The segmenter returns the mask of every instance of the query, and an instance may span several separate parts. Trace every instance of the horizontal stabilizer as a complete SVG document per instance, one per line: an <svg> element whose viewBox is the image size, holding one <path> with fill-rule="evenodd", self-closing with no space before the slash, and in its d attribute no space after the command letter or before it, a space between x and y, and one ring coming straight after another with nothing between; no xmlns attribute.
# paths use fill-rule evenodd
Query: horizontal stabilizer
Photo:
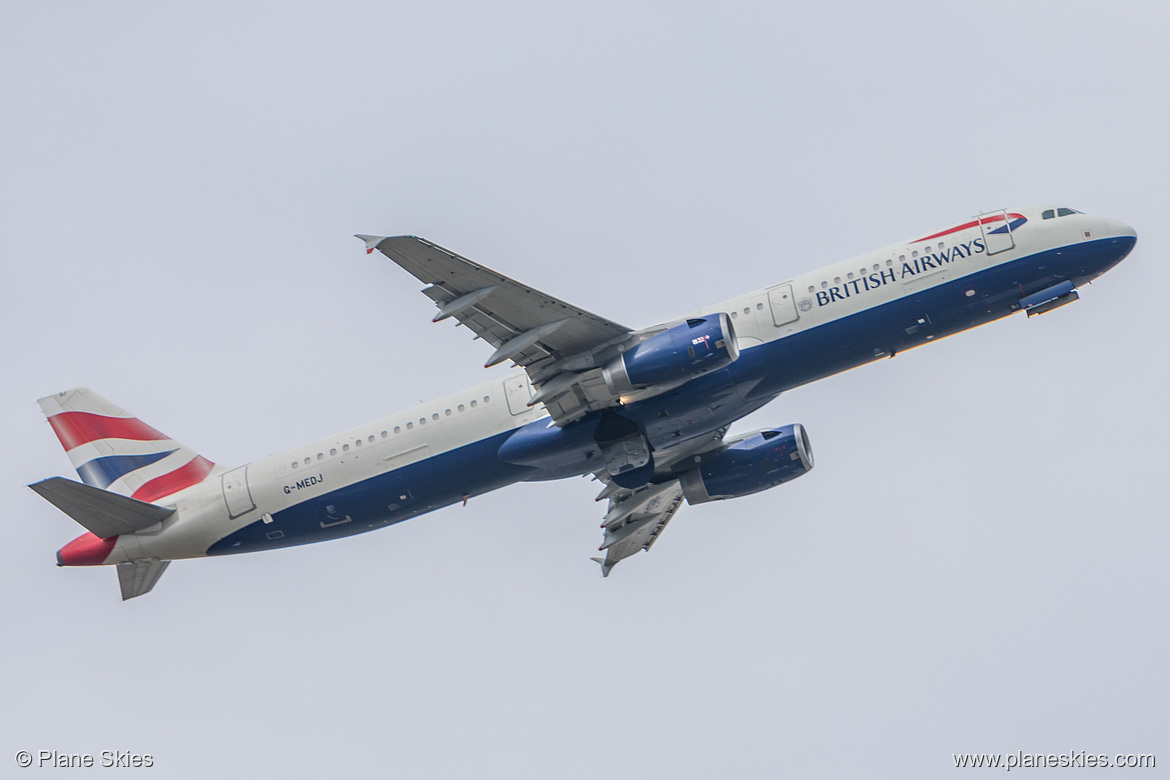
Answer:
<svg viewBox="0 0 1170 780"><path fill-rule="evenodd" d="M117 571L123 601L145 594L151 590L171 561L139 561L117 564Z"/></svg>
<svg viewBox="0 0 1170 780"><path fill-rule="evenodd" d="M28 486L33 490L99 538L107 538L121 534L135 532L160 522L174 513L174 509L158 506L70 480L62 477L53 477Z"/></svg>

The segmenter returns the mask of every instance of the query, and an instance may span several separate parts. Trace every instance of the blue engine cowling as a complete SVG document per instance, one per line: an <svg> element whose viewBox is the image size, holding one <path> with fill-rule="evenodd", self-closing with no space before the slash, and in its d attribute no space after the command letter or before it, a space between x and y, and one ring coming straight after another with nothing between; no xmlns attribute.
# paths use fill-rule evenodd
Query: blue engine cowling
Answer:
<svg viewBox="0 0 1170 780"><path fill-rule="evenodd" d="M804 427L798 423L779 428L760 431L746 437L703 459L699 465L682 475L680 481L685 498L691 505L752 494L794 479L808 472L813 466L813 455Z"/></svg>
<svg viewBox="0 0 1170 780"><path fill-rule="evenodd" d="M603 376L609 391L618 396L640 388L686 381L702 374L725 367L739 357L739 351L733 327L727 314L721 313L692 319L655 335L639 343L603 367Z"/></svg>

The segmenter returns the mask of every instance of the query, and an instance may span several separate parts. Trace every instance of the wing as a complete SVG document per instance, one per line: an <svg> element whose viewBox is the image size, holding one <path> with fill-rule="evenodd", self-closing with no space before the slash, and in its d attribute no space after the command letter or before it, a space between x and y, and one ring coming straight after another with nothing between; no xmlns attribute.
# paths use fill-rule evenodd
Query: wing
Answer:
<svg viewBox="0 0 1170 780"><path fill-rule="evenodd" d="M602 576L607 576L616 563L641 551L648 550L657 540L680 506L684 498L681 484L677 478L671 479L672 475L679 473L679 466L699 454L718 447L728 429L724 427L711 434L656 453L656 474L662 473L659 483L632 490L618 486L603 471L595 475L605 486L596 500L609 499L608 511L602 525L604 532L603 542L599 549L607 552L605 558L592 558L602 566Z"/></svg>
<svg viewBox="0 0 1170 780"><path fill-rule="evenodd" d="M602 525L605 530L602 546L598 549L606 552L605 558L592 558L601 565L603 576L607 576L616 563L638 552L651 548L683 502L683 491L677 479L663 484L649 485L634 491L621 490L609 498L609 510Z"/></svg>
<svg viewBox="0 0 1170 780"><path fill-rule="evenodd" d="M484 366L491 366L509 360L526 369L537 391L530 405L543 402L559 426L583 416L588 410L601 408L614 402L601 377L600 366L631 336L631 329L581 309L511 279L423 239L414 236L384 237L357 235L366 243L367 253L377 249L428 286L423 292L440 308L433 322L454 318L496 349Z"/></svg>

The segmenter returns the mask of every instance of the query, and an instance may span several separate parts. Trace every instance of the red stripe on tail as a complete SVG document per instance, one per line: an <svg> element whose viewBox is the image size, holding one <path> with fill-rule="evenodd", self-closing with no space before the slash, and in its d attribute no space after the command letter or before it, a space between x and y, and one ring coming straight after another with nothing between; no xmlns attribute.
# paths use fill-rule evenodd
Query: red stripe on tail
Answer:
<svg viewBox="0 0 1170 780"><path fill-rule="evenodd" d="M86 443L107 438L143 441L168 440L167 436L136 418L121 418L104 416L86 412L67 411L48 418L63 447L67 451Z"/></svg>
<svg viewBox="0 0 1170 780"><path fill-rule="evenodd" d="M197 456L185 465L173 471L146 482L132 494L132 498L147 502L154 502L159 499L201 482L210 472L215 464L201 456Z"/></svg>

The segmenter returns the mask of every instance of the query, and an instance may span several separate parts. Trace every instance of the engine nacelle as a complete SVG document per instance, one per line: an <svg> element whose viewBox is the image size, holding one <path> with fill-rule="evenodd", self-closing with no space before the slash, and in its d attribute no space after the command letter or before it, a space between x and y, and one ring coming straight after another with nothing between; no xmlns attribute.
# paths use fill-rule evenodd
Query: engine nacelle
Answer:
<svg viewBox="0 0 1170 780"><path fill-rule="evenodd" d="M804 427L798 423L779 428L759 431L727 446L722 450L705 458L701 463L680 478L684 496L691 505L752 494L794 479L810 471L813 466L813 455Z"/></svg>
<svg viewBox="0 0 1170 780"><path fill-rule="evenodd" d="M705 373L725 367L738 358L739 351L733 327L727 314L721 313L692 319L646 339L603 366L603 376L610 393L621 395L640 388L683 382Z"/></svg>

